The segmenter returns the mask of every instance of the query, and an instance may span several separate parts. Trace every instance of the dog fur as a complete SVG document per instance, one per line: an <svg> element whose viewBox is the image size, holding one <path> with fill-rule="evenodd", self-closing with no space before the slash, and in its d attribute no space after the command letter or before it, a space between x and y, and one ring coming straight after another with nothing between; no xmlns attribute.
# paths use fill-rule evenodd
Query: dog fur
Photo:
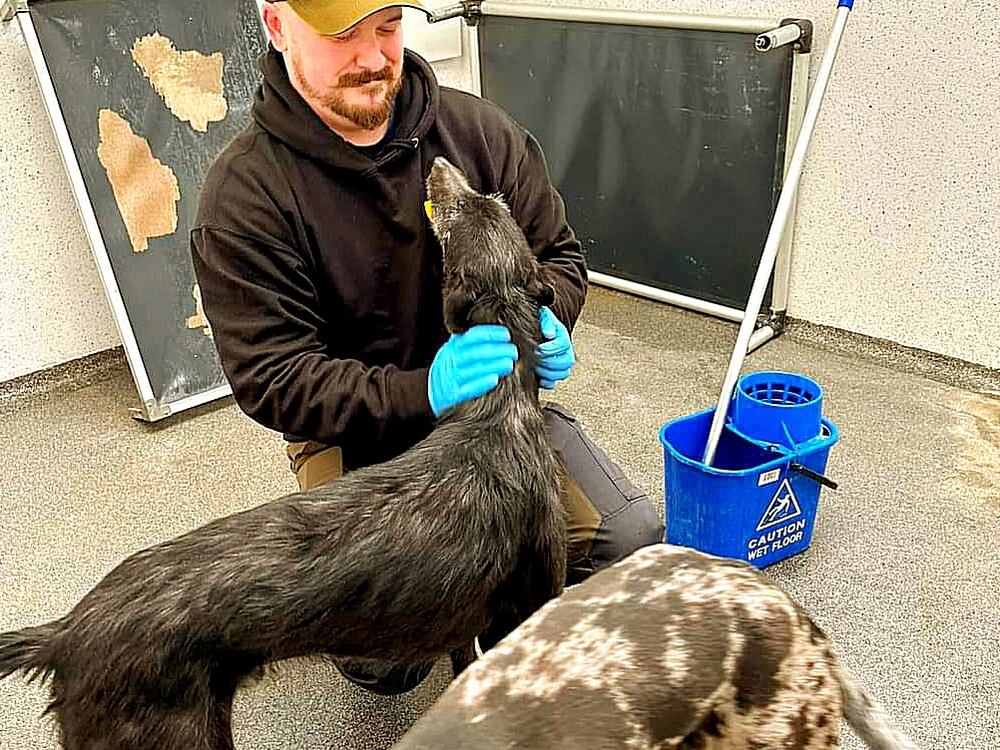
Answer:
<svg viewBox="0 0 1000 750"><path fill-rule="evenodd" d="M231 750L231 704L236 686L270 662L311 655L421 663L451 652L457 673L471 660L473 638L499 617L518 622L561 591L565 575L565 522L556 457L547 442L534 371L539 305L552 302L552 294L519 228L500 199L475 193L457 169L441 157L434 162L427 183L435 231L443 248L445 313L451 331L461 331L476 323L504 323L520 353L515 371L487 395L462 404L443 417L428 438L392 461L353 472L321 488L293 494L224 518L127 558L104 578L63 619L0 635L0 677L19 670L51 680L52 703L66 750Z"/></svg>
<svg viewBox="0 0 1000 750"><path fill-rule="evenodd" d="M659 543L641 549L549 602L462 674L398 743L393 750L527 750L583 748L590 750L736 750L830 750L837 747L842 715L869 746L878 750L915 750L915 744L898 731L837 658L827 637L783 591L750 565Z"/></svg>

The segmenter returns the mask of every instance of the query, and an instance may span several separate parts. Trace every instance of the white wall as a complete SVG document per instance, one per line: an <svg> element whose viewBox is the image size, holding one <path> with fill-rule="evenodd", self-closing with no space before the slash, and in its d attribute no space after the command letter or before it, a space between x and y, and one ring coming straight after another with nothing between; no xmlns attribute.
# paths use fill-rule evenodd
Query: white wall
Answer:
<svg viewBox="0 0 1000 750"><path fill-rule="evenodd" d="M790 311L791 316L885 339L1000 369L1000 213L996 210L1000 177L1000 79L996 72L1000 41L992 31L1000 11L1000 0L942 0L935 4L856 2L802 178L792 268ZM5 123L0 153L0 382L120 343L75 208L18 27L9 23L0 28L0 121ZM804 16L816 22L815 73L834 17L835 0L686 0L618 3L589 0L565 5L745 16ZM472 80L469 57L434 63L443 83L468 88Z"/></svg>
<svg viewBox="0 0 1000 750"><path fill-rule="evenodd" d="M0 24L0 122L4 123L0 137L0 382L120 344L120 342L57 148L21 33L16 23Z"/></svg>

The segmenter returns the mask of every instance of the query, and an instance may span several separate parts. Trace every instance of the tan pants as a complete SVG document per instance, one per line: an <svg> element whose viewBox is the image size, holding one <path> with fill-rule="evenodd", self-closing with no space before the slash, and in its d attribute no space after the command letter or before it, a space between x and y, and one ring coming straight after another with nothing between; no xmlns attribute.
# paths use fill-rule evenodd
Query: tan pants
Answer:
<svg viewBox="0 0 1000 750"><path fill-rule="evenodd" d="M290 461L290 467L295 475L301 490L308 490L322 485L341 477L344 473L341 448L334 446L327 446L321 443L311 441L307 442L291 442L287 444L286 451Z"/></svg>
<svg viewBox="0 0 1000 750"><path fill-rule="evenodd" d="M654 507L645 494L630 483L618 466L584 434L574 418L558 404L549 404L545 409L546 426L553 446L565 466L563 478L563 500L568 516L567 584L577 583L597 570L610 564L641 546L662 541L663 527ZM287 444L287 454L301 489L310 489L344 476L341 448L310 441Z"/></svg>

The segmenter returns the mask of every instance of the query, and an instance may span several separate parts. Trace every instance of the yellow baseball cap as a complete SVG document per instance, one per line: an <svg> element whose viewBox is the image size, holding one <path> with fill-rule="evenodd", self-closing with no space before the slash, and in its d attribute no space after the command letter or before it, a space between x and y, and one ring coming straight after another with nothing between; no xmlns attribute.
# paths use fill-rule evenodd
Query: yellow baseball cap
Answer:
<svg viewBox="0 0 1000 750"><path fill-rule="evenodd" d="M420 10L430 15L430 11L418 0L285 0L300 17L319 34L334 35L342 33L371 14L387 8L404 6ZM279 0L267 0L273 2Z"/></svg>

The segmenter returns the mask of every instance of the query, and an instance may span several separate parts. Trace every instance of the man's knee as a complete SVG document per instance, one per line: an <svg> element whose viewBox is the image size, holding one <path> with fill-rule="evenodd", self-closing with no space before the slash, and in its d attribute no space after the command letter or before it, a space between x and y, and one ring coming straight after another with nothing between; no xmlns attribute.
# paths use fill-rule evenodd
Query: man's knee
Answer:
<svg viewBox="0 0 1000 750"><path fill-rule="evenodd" d="M575 418L561 405L550 403L545 408L546 425L551 443L564 462L568 477L567 500L570 528L570 583L577 582L587 575L620 559L641 547L663 541L663 525L649 496L629 480L619 466L585 434Z"/></svg>
<svg viewBox="0 0 1000 750"><path fill-rule="evenodd" d="M300 489L304 491L320 486L343 476L344 472L342 453L339 446L329 446L313 441L287 443L286 450L291 469L296 476Z"/></svg>
<svg viewBox="0 0 1000 750"><path fill-rule="evenodd" d="M604 568L625 557L641 547L662 542L664 537L664 526L653 504L648 497L642 497L631 501L617 513L606 519L595 540L591 554L595 571Z"/></svg>

